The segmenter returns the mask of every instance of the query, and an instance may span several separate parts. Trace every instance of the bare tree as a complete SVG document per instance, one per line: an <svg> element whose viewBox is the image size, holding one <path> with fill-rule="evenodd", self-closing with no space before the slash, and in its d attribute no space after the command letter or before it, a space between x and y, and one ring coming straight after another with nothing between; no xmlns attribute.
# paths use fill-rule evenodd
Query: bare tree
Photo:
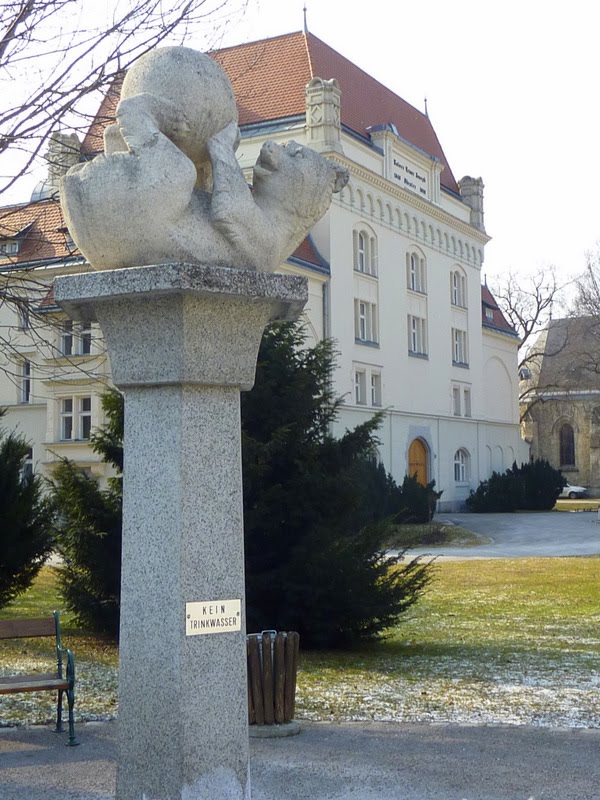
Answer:
<svg viewBox="0 0 600 800"><path fill-rule="evenodd" d="M527 277L518 276L509 272L504 279L497 281L492 290L493 295L507 320L518 334L520 339L518 368L520 383L519 400L522 422L532 405L539 401L539 378L542 356L556 355L566 346L568 334L564 334L553 348L553 352L547 353L547 338L546 333L550 322L557 311L562 315L565 310L563 296L567 284L559 284L554 267L546 267Z"/></svg>
<svg viewBox="0 0 600 800"><path fill-rule="evenodd" d="M583 274L576 279L575 283L577 292L574 303L574 309L579 316L596 317L600 318L600 241L594 251L588 251L586 254L586 266Z"/></svg>
<svg viewBox="0 0 600 800"><path fill-rule="evenodd" d="M85 261L78 255L61 218L55 195L59 176L80 159L80 144L103 101L133 61L160 44L179 44L190 42L196 48L208 50L218 46L228 26L235 23L253 0L109 0L108 4L94 0L0 0L0 203L5 202L0 209L0 370L16 385L23 377L24 354L35 351L41 355L35 374L51 377L57 357L65 365L65 351L58 349L65 316L57 313L49 292L50 265L60 262L80 271ZM6 205L9 195L14 195L22 178L31 174L43 179L48 173L49 200L26 207L21 203ZM97 377L97 362L74 357L71 366ZM93 349L103 359L99 346Z"/></svg>
<svg viewBox="0 0 600 800"><path fill-rule="evenodd" d="M116 0L107 5L96 0L0 0L0 173L0 197L22 177L31 171L44 153L50 134L63 126L84 132L101 99L117 75L142 54L162 43L180 44L194 35L194 45L209 49L217 44L226 26L246 7L248 0Z"/></svg>
<svg viewBox="0 0 600 800"><path fill-rule="evenodd" d="M554 314L555 307L562 307L560 295L564 287L559 285L554 268L550 267L539 270L527 279L509 272L504 279L496 283L492 289L493 294L505 316L519 336L521 349L519 367L527 365L527 352L531 346L535 337L545 328Z"/></svg>

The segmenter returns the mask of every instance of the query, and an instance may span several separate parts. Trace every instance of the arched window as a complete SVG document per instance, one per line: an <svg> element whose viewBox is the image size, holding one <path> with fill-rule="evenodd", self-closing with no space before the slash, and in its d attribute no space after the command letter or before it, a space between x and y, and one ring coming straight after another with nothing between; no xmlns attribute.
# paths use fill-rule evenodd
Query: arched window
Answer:
<svg viewBox="0 0 600 800"><path fill-rule="evenodd" d="M458 483L463 483L468 481L470 477L470 455L465 449L461 448L456 451L454 458L454 480Z"/></svg>
<svg viewBox="0 0 600 800"><path fill-rule="evenodd" d="M575 453L574 432L573 428L570 424L566 423L561 426L559 433L560 461L560 466L575 466L576 462L575 457Z"/></svg>
<svg viewBox="0 0 600 800"><path fill-rule="evenodd" d="M367 238L364 232L359 232L358 235L357 260L357 269L362 272L366 272L367 254Z"/></svg>
<svg viewBox="0 0 600 800"><path fill-rule="evenodd" d="M366 274L373 276L377 276L377 240L375 235L364 229L353 231L353 246L354 270Z"/></svg>
<svg viewBox="0 0 600 800"><path fill-rule="evenodd" d="M412 291L422 293L426 293L426 266L425 259L416 252L410 252L406 254L407 287Z"/></svg>
<svg viewBox="0 0 600 800"><path fill-rule="evenodd" d="M456 269L451 272L450 277L451 299L452 304L463 308L467 308L467 293L466 278L462 271Z"/></svg>

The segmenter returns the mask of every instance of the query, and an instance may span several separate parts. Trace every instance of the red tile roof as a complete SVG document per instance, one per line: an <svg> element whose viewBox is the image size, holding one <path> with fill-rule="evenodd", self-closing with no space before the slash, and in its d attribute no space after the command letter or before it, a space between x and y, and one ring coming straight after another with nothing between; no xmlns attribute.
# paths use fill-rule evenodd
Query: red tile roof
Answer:
<svg viewBox="0 0 600 800"><path fill-rule="evenodd" d="M237 98L240 126L305 115L305 86L312 78L337 79L341 87L342 99L341 116L343 125L360 136L368 138L368 128L375 125L394 124L400 136L429 155L438 158L444 166L441 178L442 185L458 194L458 187L429 118L312 34L299 32L223 49L210 54L227 70ZM120 88L119 79L103 102L97 116L86 137L82 149L85 154L94 154L102 150L102 130L109 120L113 118Z"/></svg>
<svg viewBox="0 0 600 800"><path fill-rule="evenodd" d="M483 327L486 327L517 336L517 333L504 316L491 292L485 284L481 286L482 310L482 321ZM491 318L489 317L487 312L491 312Z"/></svg>
<svg viewBox="0 0 600 800"><path fill-rule="evenodd" d="M116 108L118 103L123 79L125 75L118 75L102 101L99 109L82 143L81 151L84 156L93 156L103 151L104 147L103 142L103 132L105 127L109 124L114 121Z"/></svg>
<svg viewBox="0 0 600 800"><path fill-rule="evenodd" d="M0 208L0 239L20 238L21 244L17 255L6 258L0 258L0 268L14 264L18 264L64 258L74 255L67 249L66 230L59 202L56 198L27 204Z"/></svg>
<svg viewBox="0 0 600 800"><path fill-rule="evenodd" d="M289 259L297 259L304 262L329 271L329 266L325 260L319 254L310 235L309 234L296 249Z"/></svg>

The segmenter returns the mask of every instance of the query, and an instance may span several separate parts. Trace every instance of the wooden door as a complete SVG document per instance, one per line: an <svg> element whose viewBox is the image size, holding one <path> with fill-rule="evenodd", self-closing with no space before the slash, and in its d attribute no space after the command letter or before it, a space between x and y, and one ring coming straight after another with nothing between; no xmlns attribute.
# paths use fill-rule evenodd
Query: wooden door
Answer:
<svg viewBox="0 0 600 800"><path fill-rule="evenodd" d="M408 461L409 459L408 472L409 476L416 476L418 482L424 486L428 484L428 451L424 442L420 439L414 439L409 448Z"/></svg>

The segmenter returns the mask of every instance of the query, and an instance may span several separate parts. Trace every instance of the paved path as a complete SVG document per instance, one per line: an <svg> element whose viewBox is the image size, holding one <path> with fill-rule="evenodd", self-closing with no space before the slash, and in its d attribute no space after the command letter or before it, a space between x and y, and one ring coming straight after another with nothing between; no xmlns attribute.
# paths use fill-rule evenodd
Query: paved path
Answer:
<svg viewBox="0 0 600 800"><path fill-rule="evenodd" d="M486 557L571 556L600 555L600 524L597 512L522 512L502 514L441 514L435 517L437 521L449 521L492 539L492 543L473 547L453 547L447 546L415 550L416 553L429 553L458 558Z"/></svg>
<svg viewBox="0 0 600 800"><path fill-rule="evenodd" d="M252 800L456 800L600 800L600 730L400 724L304 724L299 736L273 740L251 740ZM109 800L114 794L116 722L79 725L80 748L63 747L64 737L55 736L48 728L0 729L0 799L5 800ZM156 734L161 735L158 723Z"/></svg>

